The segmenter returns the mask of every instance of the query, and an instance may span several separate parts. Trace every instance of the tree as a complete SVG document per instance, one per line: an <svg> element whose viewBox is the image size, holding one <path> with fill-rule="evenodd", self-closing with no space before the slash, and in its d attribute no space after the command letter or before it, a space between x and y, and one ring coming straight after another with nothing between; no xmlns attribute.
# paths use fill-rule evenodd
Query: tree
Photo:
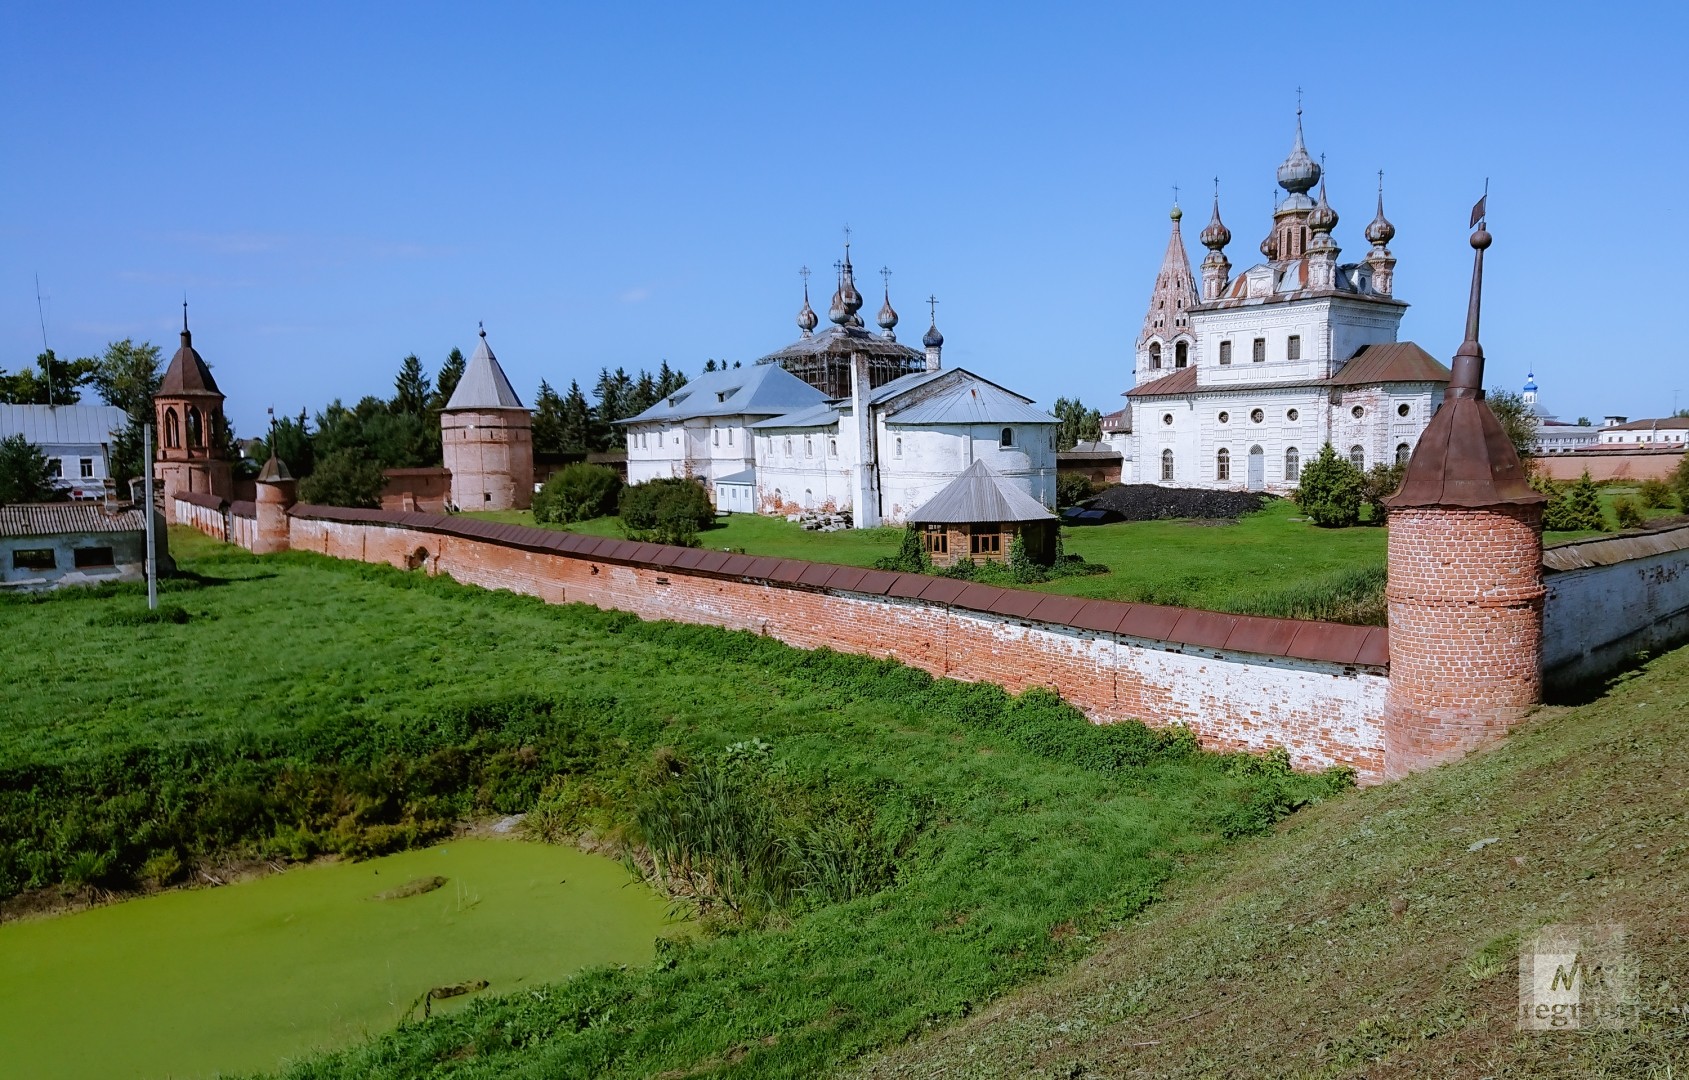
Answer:
<svg viewBox="0 0 1689 1080"><path fill-rule="evenodd" d="M1100 413L1097 409L1087 409L1079 399L1062 398L1058 398L1053 408L1053 412L1059 422L1056 449L1064 452L1072 449L1079 442L1101 440Z"/></svg>
<svg viewBox="0 0 1689 1080"><path fill-rule="evenodd" d="M704 370L705 373L714 373L717 369L717 362L712 358L707 360Z"/></svg>
<svg viewBox="0 0 1689 1080"><path fill-rule="evenodd" d="M1303 467L1296 499L1303 510L1315 524L1324 527L1347 527L1358 523L1360 506L1363 496L1364 478L1360 470L1346 459L1338 455L1331 443L1327 442L1314 461Z"/></svg>
<svg viewBox="0 0 1689 1080"><path fill-rule="evenodd" d="M593 435L593 420L592 411L576 380L572 380L568 392L564 397L560 413L560 446L566 452L580 452L590 449Z"/></svg>
<svg viewBox="0 0 1689 1080"><path fill-rule="evenodd" d="M300 482L299 495L302 501L322 505L368 508L379 508L383 479L380 467L374 462L360 456L356 449L344 448L329 453L317 462L312 474Z"/></svg>
<svg viewBox="0 0 1689 1080"><path fill-rule="evenodd" d="M412 354L405 357L395 381L395 395L391 403L392 411L401 414L424 416L428 411L432 395L431 381L423 369L418 357Z"/></svg>
<svg viewBox="0 0 1689 1080"><path fill-rule="evenodd" d="M664 398L687 383L687 376L678 370L672 369L665 359L661 364L656 381L657 399Z"/></svg>
<svg viewBox="0 0 1689 1080"><path fill-rule="evenodd" d="M21 433L0 440L0 505L14 503L47 501L56 495L50 464L38 446L29 442Z"/></svg>
<svg viewBox="0 0 1689 1080"><path fill-rule="evenodd" d="M553 454L561 452L565 449L563 437L563 411L564 401L543 378L535 399L536 408L532 423L532 440L535 453Z"/></svg>
<svg viewBox="0 0 1689 1080"><path fill-rule="evenodd" d="M466 362L460 350L454 347L449 353L435 380L435 389L431 401L431 408L436 414L446 406L461 379L466 367Z"/></svg>
<svg viewBox="0 0 1689 1080"><path fill-rule="evenodd" d="M596 412L597 428L594 441L600 449L625 447L625 432L614 423L631 415L627 410L627 402L632 389L632 380L623 369L619 367L613 375L606 368L601 371L594 393L598 401Z"/></svg>
<svg viewBox="0 0 1689 1080"><path fill-rule="evenodd" d="M1679 510L1689 514L1689 455L1685 455L1679 462L1669 479L1668 483L1677 499Z"/></svg>
<svg viewBox="0 0 1689 1080"><path fill-rule="evenodd" d="M1672 414L1673 418L1689 418L1689 408L1679 408Z"/></svg>
<svg viewBox="0 0 1689 1080"><path fill-rule="evenodd" d="M616 507L622 483L615 470L599 465L578 463L569 465L555 473L534 497L533 512L536 522L565 524L592 519L611 513Z"/></svg>
<svg viewBox="0 0 1689 1080"><path fill-rule="evenodd" d="M11 376L0 368L0 403L21 404L74 404L80 402L80 388L90 381L99 362L94 359L86 358L69 361L59 360L50 348L36 358L36 369L26 368Z"/></svg>
<svg viewBox="0 0 1689 1080"><path fill-rule="evenodd" d="M658 385L649 372L641 370L630 391L625 403L626 415L632 417L644 412L659 400Z"/></svg>
<svg viewBox="0 0 1689 1080"><path fill-rule="evenodd" d="M314 468L314 458L312 442L303 410L298 418L280 418L275 422L272 433L268 433L259 440L258 457L266 460L273 453L286 465L291 475L297 479L302 479L311 474Z"/></svg>
<svg viewBox="0 0 1689 1080"><path fill-rule="evenodd" d="M1587 427L1591 426L1591 421L1589 417L1585 416L1581 416L1577 418L1577 426L1583 427Z"/></svg>
<svg viewBox="0 0 1689 1080"><path fill-rule="evenodd" d="M1550 497L1544 512L1544 530L1549 531L1608 531L1608 524L1599 500L1599 491L1586 468L1579 480L1563 491L1550 484L1545 492L1542 486L1532 485Z"/></svg>
<svg viewBox="0 0 1689 1080"><path fill-rule="evenodd" d="M704 487L694 480L683 478L659 478L622 488L618 510L624 530L630 538L680 546L695 546L698 531L713 523L715 513Z"/></svg>
<svg viewBox="0 0 1689 1080"><path fill-rule="evenodd" d="M1364 474L1362 493L1365 500L1371 507L1371 522L1376 525L1384 524L1387 511L1383 501L1400 488L1406 472L1406 463L1391 464L1377 463Z"/></svg>
<svg viewBox="0 0 1689 1080"><path fill-rule="evenodd" d="M123 409L128 419L127 426L113 437L109 472L122 489L130 479L143 473L143 426L153 422L153 401L161 381L159 348L147 342L136 344L128 337L121 341L110 343L91 374L90 382L106 404Z"/></svg>
<svg viewBox="0 0 1689 1080"><path fill-rule="evenodd" d="M1487 390L1485 398L1528 473L1532 471L1537 439L1538 417L1525 403L1521 394L1508 390Z"/></svg>

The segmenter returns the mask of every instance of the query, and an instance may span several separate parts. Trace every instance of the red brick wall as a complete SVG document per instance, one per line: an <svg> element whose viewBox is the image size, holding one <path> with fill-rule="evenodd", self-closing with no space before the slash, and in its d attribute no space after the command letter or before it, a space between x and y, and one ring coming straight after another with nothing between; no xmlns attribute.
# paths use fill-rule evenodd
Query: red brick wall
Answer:
<svg viewBox="0 0 1689 1080"><path fill-rule="evenodd" d="M939 676L996 683L1017 692L1037 685L1053 689L1099 723L1136 718L1153 726L1186 723L1212 748L1259 751L1283 745L1300 768L1350 765L1366 783L1383 776L1382 715L1386 680L1383 667L1260 655L1081 629L914 600L694 574L625 564L404 527L299 516L290 519L292 547L339 557L447 573L458 581L540 597L549 602L581 602L640 615L767 634L796 647L834 650L897 660Z"/></svg>
<svg viewBox="0 0 1689 1080"><path fill-rule="evenodd" d="M1386 779L1455 759L1504 734L1541 700L1543 581L1539 506L1482 509L1418 508L1391 511L1388 544L1389 581L1387 591L1392 660L1383 739Z"/></svg>

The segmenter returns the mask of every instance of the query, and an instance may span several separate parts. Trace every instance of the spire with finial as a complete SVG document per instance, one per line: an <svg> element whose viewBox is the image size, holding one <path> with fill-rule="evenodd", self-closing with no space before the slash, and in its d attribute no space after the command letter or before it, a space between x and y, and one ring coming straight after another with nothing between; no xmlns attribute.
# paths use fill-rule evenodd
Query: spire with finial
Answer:
<svg viewBox="0 0 1689 1080"><path fill-rule="evenodd" d="M1278 185L1291 195L1290 202L1306 201L1306 194L1319 181L1322 171L1320 165L1314 162L1306 149L1302 123L1301 91L1299 87L1295 136L1292 150L1276 172Z"/></svg>
<svg viewBox="0 0 1689 1080"><path fill-rule="evenodd" d="M839 272L839 284L830 311L831 320L841 326L862 326L858 313L863 305L863 300L854 283L854 273L850 258L851 230L848 224L844 228L845 241L843 261L835 265Z"/></svg>
<svg viewBox="0 0 1689 1080"><path fill-rule="evenodd" d="M806 265L801 267L799 272L803 282L803 305L797 316L797 323L804 337L809 337L818 324L818 317L811 307L808 291L808 281L811 272Z"/></svg>
<svg viewBox="0 0 1689 1080"><path fill-rule="evenodd" d="M939 302L934 295L929 295L929 329L923 336L923 345L930 349L941 347L944 342L944 337L936 326L936 306Z"/></svg>
<svg viewBox="0 0 1689 1080"><path fill-rule="evenodd" d="M1211 251L1218 252L1231 242L1232 235L1229 229L1222 223L1218 202L1219 177L1213 180L1214 186L1213 207L1211 220L1199 235L1200 242Z"/></svg>
<svg viewBox="0 0 1689 1080"><path fill-rule="evenodd" d="M191 333L189 329L188 316L188 300L184 297L183 306L183 324L181 334L181 343L183 347L191 346Z"/></svg>
<svg viewBox="0 0 1689 1080"><path fill-rule="evenodd" d="M1395 227L1385 216L1383 204L1383 170L1378 171L1378 186L1377 209L1375 217L1367 226L1364 233L1366 239L1376 248L1385 248L1395 235Z"/></svg>
<svg viewBox="0 0 1689 1080"><path fill-rule="evenodd" d="M1376 216L1367 226L1364 232L1365 237L1372 246L1364 260L1371 269L1371 287L1376 294L1390 296L1393 289L1393 269L1397 261L1387 247L1395 234L1395 226L1384 216L1383 199L1383 170L1378 172L1378 199Z"/></svg>
<svg viewBox="0 0 1689 1080"><path fill-rule="evenodd" d="M892 273L887 267L882 267L880 272L885 287L884 302L877 316L877 324L884 331L887 338L895 342L895 328L899 320L899 316L892 306L889 299L889 279Z"/></svg>
<svg viewBox="0 0 1689 1080"><path fill-rule="evenodd" d="M1229 283L1230 263L1222 250L1232 239L1231 231L1222 223L1218 203L1219 180L1217 176L1214 180L1213 210L1211 220L1199 236L1200 242L1210 251L1202 263L1202 294L1205 301L1217 300L1223 295Z"/></svg>
<svg viewBox="0 0 1689 1080"><path fill-rule="evenodd" d="M1312 232L1330 234L1338 223L1338 216L1327 200L1326 181L1324 162L1324 155L1321 155L1321 176L1318 202L1308 216L1307 223Z"/></svg>

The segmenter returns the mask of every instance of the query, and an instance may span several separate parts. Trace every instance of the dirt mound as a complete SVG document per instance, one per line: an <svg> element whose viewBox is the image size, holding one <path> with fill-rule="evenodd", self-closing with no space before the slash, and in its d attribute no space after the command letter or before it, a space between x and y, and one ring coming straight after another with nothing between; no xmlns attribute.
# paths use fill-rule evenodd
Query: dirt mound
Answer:
<svg viewBox="0 0 1689 1080"><path fill-rule="evenodd" d="M1139 521L1186 518L1197 519L1230 519L1262 509L1273 497L1264 493L1162 487L1148 484L1117 484L1104 491L1088 504L1091 508L1111 511L1120 515L1124 521Z"/></svg>

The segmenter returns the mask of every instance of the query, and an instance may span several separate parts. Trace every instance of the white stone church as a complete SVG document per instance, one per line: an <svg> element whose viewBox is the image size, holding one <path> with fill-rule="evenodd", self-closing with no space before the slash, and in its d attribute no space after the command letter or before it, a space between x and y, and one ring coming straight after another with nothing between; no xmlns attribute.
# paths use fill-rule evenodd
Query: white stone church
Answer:
<svg viewBox="0 0 1689 1080"><path fill-rule="evenodd" d="M977 461L985 462L1012 485L1053 510L1056 496L1056 418L1036 407L1030 399L963 369L942 367L943 338L933 318L918 350L896 341L898 317L887 296L876 320L880 333L865 328L847 245L829 315L832 325L823 330L806 294L797 319L801 338L749 366L703 374L646 411L626 421L629 483L682 475L704 480L720 510L783 514L809 510L850 511L857 527L899 524Z"/></svg>
<svg viewBox="0 0 1689 1080"><path fill-rule="evenodd" d="M1359 467L1406 461L1442 397L1450 371L1416 344L1396 341L1406 303L1393 295L1394 258L1387 246L1396 231L1384 215L1381 181L1376 215L1363 232L1370 249L1358 263L1341 263L1334 234L1339 218L1327 201L1323 172L1305 148L1299 112L1293 149L1276 173L1285 194L1274 211L1271 231L1259 247L1266 260L1233 277L1225 251L1233 236L1221 220L1216 193L1212 219L1199 237L1209 253L1202 262L1200 288L1192 273L1180 231L1181 210L1173 207L1171 235L1136 347L1135 383L1118 426L1127 450L1126 479L1172 486L1288 491L1299 483L1300 469L1328 442Z"/></svg>

